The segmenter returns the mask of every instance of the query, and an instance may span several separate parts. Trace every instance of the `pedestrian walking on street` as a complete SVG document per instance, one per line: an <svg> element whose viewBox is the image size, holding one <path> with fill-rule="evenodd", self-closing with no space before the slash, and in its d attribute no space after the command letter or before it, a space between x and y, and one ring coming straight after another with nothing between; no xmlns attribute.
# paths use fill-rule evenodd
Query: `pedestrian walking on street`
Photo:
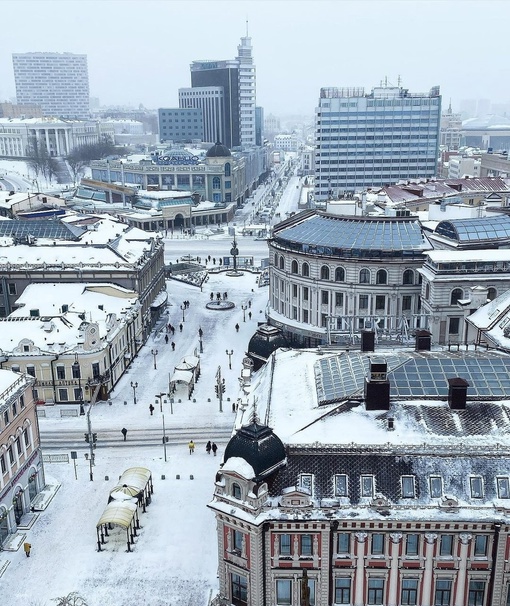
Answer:
<svg viewBox="0 0 510 606"><path fill-rule="evenodd" d="M239 324L236 323L235 328L237 333L238 331L239 333Z"/></svg>
<svg viewBox="0 0 510 606"><path fill-rule="evenodd" d="M172 336L173 336L175 332L175 328L172 324L170 331L171 329Z"/></svg>
<svg viewBox="0 0 510 606"><path fill-rule="evenodd" d="M173 342L171 342L172 351L175 351L175 343Z"/></svg>
<svg viewBox="0 0 510 606"><path fill-rule="evenodd" d="M179 325L180 332L182 332L183 326L181 322Z"/></svg>
<svg viewBox="0 0 510 606"><path fill-rule="evenodd" d="M214 443L212 443L212 450L214 454L214 456L216 456L217 448L216 444Z"/></svg>
<svg viewBox="0 0 510 606"><path fill-rule="evenodd" d="M190 440L189 444L188 444L190 455L193 454L195 448L195 444L194 444L193 440Z"/></svg>
<svg viewBox="0 0 510 606"><path fill-rule="evenodd" d="M211 445L211 441L208 441L206 445L206 450L207 454L210 454L212 446Z"/></svg>
<svg viewBox="0 0 510 606"><path fill-rule="evenodd" d="M165 343L168 344L169 340L169 338L167 334L165 336Z"/></svg>
<svg viewBox="0 0 510 606"><path fill-rule="evenodd" d="M26 542L25 542L23 546L24 547L24 551L27 558L30 557L31 545L30 543Z"/></svg>
<svg viewBox="0 0 510 606"><path fill-rule="evenodd" d="M249 315L249 319L251 320L252 316L252 312L250 311L248 315Z"/></svg>
<svg viewBox="0 0 510 606"><path fill-rule="evenodd" d="M149 406L150 415L153 416L154 406L153 407L152 402Z"/></svg>
<svg viewBox="0 0 510 606"><path fill-rule="evenodd" d="M123 435L124 441L126 441L127 431L127 429L126 428L122 428L121 432Z"/></svg>
<svg viewBox="0 0 510 606"><path fill-rule="evenodd" d="M212 301L214 298L214 294L212 291L210 295L210 300Z"/></svg>

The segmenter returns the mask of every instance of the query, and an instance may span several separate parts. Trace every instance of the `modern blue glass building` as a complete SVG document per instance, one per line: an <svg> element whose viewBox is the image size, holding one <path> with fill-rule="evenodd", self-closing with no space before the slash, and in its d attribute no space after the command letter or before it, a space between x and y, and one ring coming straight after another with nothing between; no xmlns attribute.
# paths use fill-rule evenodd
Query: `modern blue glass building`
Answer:
<svg viewBox="0 0 510 606"><path fill-rule="evenodd" d="M377 87L366 95L363 88L322 88L316 114L315 199L321 201L371 187L377 187L409 179L433 177L436 173L441 112L441 99L439 87L433 87L429 93L412 93L400 87Z"/></svg>

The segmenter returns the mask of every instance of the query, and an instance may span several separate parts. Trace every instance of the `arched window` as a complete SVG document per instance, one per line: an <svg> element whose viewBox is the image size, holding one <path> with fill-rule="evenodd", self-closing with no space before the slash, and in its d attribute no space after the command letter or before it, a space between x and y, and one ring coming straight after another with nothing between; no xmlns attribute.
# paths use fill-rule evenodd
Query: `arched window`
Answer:
<svg viewBox="0 0 510 606"><path fill-rule="evenodd" d="M324 280L329 280L330 275L330 271L328 266L322 266L321 269L321 279Z"/></svg>
<svg viewBox="0 0 510 606"><path fill-rule="evenodd" d="M359 280L360 284L369 284L370 282L370 273L368 269L362 269L360 272L359 276Z"/></svg>
<svg viewBox="0 0 510 606"><path fill-rule="evenodd" d="M284 258L282 254L279 258L279 268L283 270L284 268Z"/></svg>
<svg viewBox="0 0 510 606"><path fill-rule="evenodd" d="M414 284L414 271L410 269L408 269L404 271L403 276L403 284L406 285L410 285Z"/></svg>
<svg viewBox="0 0 510 606"><path fill-rule="evenodd" d="M307 277L311 276L310 275L310 271L309 264L307 263L303 263L302 270L302 276Z"/></svg>
<svg viewBox="0 0 510 606"><path fill-rule="evenodd" d="M494 300L497 296L497 292L495 288L492 287L488 288L487 297L487 299L490 301Z"/></svg>
<svg viewBox="0 0 510 606"><path fill-rule="evenodd" d="M278 254L275 254L274 261L274 265L277 269L278 265L278 261L279 257Z"/></svg>
<svg viewBox="0 0 510 606"><path fill-rule="evenodd" d="M376 278L376 284L387 284L387 271L383 269L381 269L377 271Z"/></svg>
<svg viewBox="0 0 510 606"><path fill-rule="evenodd" d="M345 271L343 267L337 267L335 271L335 281L338 282L344 282L345 280Z"/></svg>
<svg viewBox="0 0 510 606"><path fill-rule="evenodd" d="M224 167L224 173L225 177L230 177L231 175L231 165L230 163L226 163Z"/></svg>
<svg viewBox="0 0 510 606"><path fill-rule="evenodd" d="M291 273L293 274L297 274L298 272L298 264L296 260L293 260L291 264Z"/></svg>
<svg viewBox="0 0 510 606"><path fill-rule="evenodd" d="M241 490L240 486L236 483L233 483L232 486L232 496L237 499L241 500Z"/></svg>
<svg viewBox="0 0 510 606"><path fill-rule="evenodd" d="M214 177L212 182L213 184L213 189L216 190L221 189L221 182L220 177Z"/></svg>
<svg viewBox="0 0 510 606"><path fill-rule="evenodd" d="M456 305L459 300L463 298L463 293L462 289L458 288L455 288L451 293L450 301L450 305Z"/></svg>

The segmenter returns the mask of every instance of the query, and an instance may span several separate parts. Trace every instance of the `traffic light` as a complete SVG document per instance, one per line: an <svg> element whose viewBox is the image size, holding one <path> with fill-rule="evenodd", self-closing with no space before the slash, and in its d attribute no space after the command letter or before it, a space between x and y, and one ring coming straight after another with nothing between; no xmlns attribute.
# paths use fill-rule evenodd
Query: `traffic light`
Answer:
<svg viewBox="0 0 510 606"><path fill-rule="evenodd" d="M225 388L226 390L225 383L225 379L222 380L221 389L222 393L225 393Z"/></svg>
<svg viewBox="0 0 510 606"><path fill-rule="evenodd" d="M85 433L84 436L85 436L85 440L88 444L90 440L90 438L89 433Z"/></svg>
<svg viewBox="0 0 510 606"><path fill-rule="evenodd" d="M97 441L97 433L93 433L92 435L92 439L93 443L96 443Z"/></svg>
<svg viewBox="0 0 510 606"><path fill-rule="evenodd" d="M219 397L219 388L217 383L215 386L215 389L216 397Z"/></svg>

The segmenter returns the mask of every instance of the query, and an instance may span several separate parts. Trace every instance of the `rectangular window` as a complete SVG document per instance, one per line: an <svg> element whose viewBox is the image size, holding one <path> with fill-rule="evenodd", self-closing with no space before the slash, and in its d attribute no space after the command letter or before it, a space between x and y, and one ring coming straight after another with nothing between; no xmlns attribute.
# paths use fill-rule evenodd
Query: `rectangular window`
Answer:
<svg viewBox="0 0 510 606"><path fill-rule="evenodd" d="M338 497L347 497L348 495L347 479L347 475L343 474L338 474L334 476L334 482L335 482L334 486L335 496Z"/></svg>
<svg viewBox="0 0 510 606"><path fill-rule="evenodd" d="M509 478L505 477L498 477L497 479L498 497L501 499L506 499L510 498L510 489Z"/></svg>
<svg viewBox="0 0 510 606"><path fill-rule="evenodd" d="M485 582L478 580L470 580L469 585L468 602L468 606L484 606L485 588Z"/></svg>
<svg viewBox="0 0 510 606"><path fill-rule="evenodd" d="M303 310L303 321L304 323L308 323L309 321L309 314L308 310Z"/></svg>
<svg viewBox="0 0 510 606"><path fill-rule="evenodd" d="M9 283L8 286L8 290L10 295L16 295L16 285L13 283Z"/></svg>
<svg viewBox="0 0 510 606"><path fill-rule="evenodd" d="M0 458L0 467L2 475L6 473L7 469L4 455L1 455Z"/></svg>
<svg viewBox="0 0 510 606"><path fill-rule="evenodd" d="M243 533L237 530L233 529L232 534L232 543L233 551L239 554L241 554L242 550L242 547Z"/></svg>
<svg viewBox="0 0 510 606"><path fill-rule="evenodd" d="M407 556L417 556L419 552L419 535L415 534L409 534L406 538L406 548L405 552Z"/></svg>
<svg viewBox="0 0 510 606"><path fill-rule="evenodd" d="M373 534L371 542L371 555L384 555L384 534Z"/></svg>
<svg viewBox="0 0 510 606"><path fill-rule="evenodd" d="M296 284L293 284L292 287L292 296L295 298L297 298L298 294L298 288Z"/></svg>
<svg viewBox="0 0 510 606"><path fill-rule="evenodd" d="M351 604L351 578L335 578L335 604Z"/></svg>
<svg viewBox="0 0 510 606"><path fill-rule="evenodd" d="M280 537L280 554L283 556L290 556L291 554L291 535L289 534L281 534Z"/></svg>
<svg viewBox="0 0 510 606"><path fill-rule="evenodd" d="M233 573L232 574L231 579L232 597L236 602L236 603L240 602L247 603L247 577Z"/></svg>
<svg viewBox="0 0 510 606"><path fill-rule="evenodd" d="M14 457L14 453L11 445L8 449L8 452L9 462L11 466L13 465L15 461Z"/></svg>
<svg viewBox="0 0 510 606"><path fill-rule="evenodd" d="M276 580L276 601L277 605L291 606L291 598L292 580Z"/></svg>
<svg viewBox="0 0 510 606"><path fill-rule="evenodd" d="M402 476L401 480L402 486L402 498L415 498L415 480L414 476Z"/></svg>
<svg viewBox="0 0 510 606"><path fill-rule="evenodd" d="M59 402L64 402L68 401L68 390L63 388L59 388L58 391Z"/></svg>
<svg viewBox="0 0 510 606"><path fill-rule="evenodd" d="M410 296L403 296L402 299L402 311L411 311L412 305L412 297Z"/></svg>
<svg viewBox="0 0 510 606"><path fill-rule="evenodd" d="M60 365L56 367L57 373L57 379L59 380L63 380L66 378L65 375L65 367L62 365Z"/></svg>
<svg viewBox="0 0 510 606"><path fill-rule="evenodd" d="M367 497L372 498L374 493L374 476L362 475L361 478L361 497Z"/></svg>
<svg viewBox="0 0 510 606"><path fill-rule="evenodd" d="M309 291L308 287L303 287L303 299L304 301L308 301L309 299Z"/></svg>
<svg viewBox="0 0 510 606"><path fill-rule="evenodd" d="M470 489L472 498L483 498L483 482L481 477L470 477Z"/></svg>
<svg viewBox="0 0 510 606"><path fill-rule="evenodd" d="M27 374L35 378L35 367L32 365L28 366L27 364L26 370Z"/></svg>
<svg viewBox="0 0 510 606"><path fill-rule="evenodd" d="M9 415L8 411L5 411L4 414L4 424L6 427L9 423Z"/></svg>
<svg viewBox="0 0 510 606"><path fill-rule="evenodd" d="M20 404L20 408L23 409L25 406L24 397L25 396L21 395L19 400Z"/></svg>
<svg viewBox="0 0 510 606"><path fill-rule="evenodd" d="M434 600L434 606L450 606L451 592L451 581L438 579L436 582L436 586Z"/></svg>
<svg viewBox="0 0 510 606"><path fill-rule="evenodd" d="M449 323L449 334L459 335L460 318L450 318Z"/></svg>
<svg viewBox="0 0 510 606"><path fill-rule="evenodd" d="M299 479L299 487L303 489L309 493L310 495L312 492L312 486L313 478L312 474L300 474Z"/></svg>
<svg viewBox="0 0 510 606"><path fill-rule="evenodd" d="M442 497L443 493L442 478L439 476L430 476L430 494L431 498L438 498Z"/></svg>
<svg viewBox="0 0 510 606"><path fill-rule="evenodd" d="M313 554L312 539L312 535L308 534L303 534L300 538L300 546L301 548L300 555L307 556L312 556Z"/></svg>
<svg viewBox="0 0 510 606"><path fill-rule="evenodd" d="M72 377L76 379L80 379L81 377L81 369L79 364L78 363L74 363L71 365L72 371Z"/></svg>
<svg viewBox="0 0 510 606"><path fill-rule="evenodd" d="M12 412L14 418L17 414L17 405L15 401L12 405Z"/></svg>
<svg viewBox="0 0 510 606"><path fill-rule="evenodd" d="M30 444L30 437L28 431L28 429L25 429L23 433L24 441L26 447L28 447Z"/></svg>
<svg viewBox="0 0 510 606"><path fill-rule="evenodd" d="M19 436L16 440L16 448L18 455L21 455L22 453L22 446L20 437Z"/></svg>
<svg viewBox="0 0 510 606"><path fill-rule="evenodd" d="M418 579L402 579L401 604L403 606L417 606L418 584Z"/></svg>
<svg viewBox="0 0 510 606"><path fill-rule="evenodd" d="M452 556L453 552L453 535L441 535L440 539L440 543L439 556Z"/></svg>
<svg viewBox="0 0 510 606"><path fill-rule="evenodd" d="M77 401L81 401L82 397L82 392L81 388L74 388L73 393L74 391L74 400Z"/></svg>
<svg viewBox="0 0 510 606"><path fill-rule="evenodd" d="M368 309L369 301L369 299L368 295L360 295L359 298L359 308L365 310L363 309Z"/></svg>
<svg viewBox="0 0 510 606"><path fill-rule="evenodd" d="M336 307L342 307L343 305L344 298L343 293L341 293L337 292L336 294L335 292L335 303Z"/></svg>
<svg viewBox="0 0 510 606"><path fill-rule="evenodd" d="M100 368L99 363L93 363L92 366L92 373L94 378L96 378L100 376Z"/></svg>
<svg viewBox="0 0 510 606"><path fill-rule="evenodd" d="M487 553L487 547L488 537L485 535L476 535L474 545L474 557L486 557Z"/></svg>
<svg viewBox="0 0 510 606"><path fill-rule="evenodd" d="M383 295L377 295L375 298L375 307L376 311L384 311L386 306L386 297Z"/></svg>
<svg viewBox="0 0 510 606"><path fill-rule="evenodd" d="M339 533L337 537L337 554L350 554L350 533Z"/></svg>
<svg viewBox="0 0 510 606"><path fill-rule="evenodd" d="M329 291L323 291L325 290L321 291L321 300L322 304L328 304L329 302Z"/></svg>
<svg viewBox="0 0 510 606"><path fill-rule="evenodd" d="M384 589L384 579L379 579L369 578L368 583L368 605L383 605Z"/></svg>

